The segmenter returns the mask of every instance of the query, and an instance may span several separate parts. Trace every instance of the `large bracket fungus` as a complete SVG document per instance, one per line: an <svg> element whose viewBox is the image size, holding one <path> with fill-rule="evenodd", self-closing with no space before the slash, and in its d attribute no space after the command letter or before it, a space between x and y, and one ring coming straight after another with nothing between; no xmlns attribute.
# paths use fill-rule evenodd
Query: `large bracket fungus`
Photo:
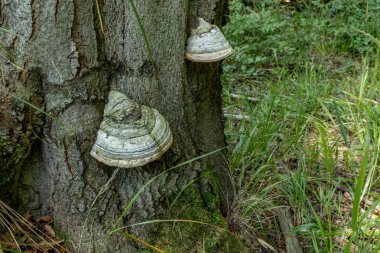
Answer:
<svg viewBox="0 0 380 253"><path fill-rule="evenodd" d="M223 59L229 56L233 53L233 50L226 39L223 34L217 26L209 24L204 20L202 18L198 18L198 25L196 29L192 30L191 35L188 39L187 42L186 54L185 55L188 60L195 62L215 62Z"/></svg>
<svg viewBox="0 0 380 253"><path fill-rule="evenodd" d="M139 104L132 100L122 93L117 91L110 91L109 98L104 110L104 117L97 134L97 137L90 154L99 161L107 165L117 167L128 168L142 166L160 158L170 147L173 140L173 136L168 123L164 117L155 109Z"/></svg>

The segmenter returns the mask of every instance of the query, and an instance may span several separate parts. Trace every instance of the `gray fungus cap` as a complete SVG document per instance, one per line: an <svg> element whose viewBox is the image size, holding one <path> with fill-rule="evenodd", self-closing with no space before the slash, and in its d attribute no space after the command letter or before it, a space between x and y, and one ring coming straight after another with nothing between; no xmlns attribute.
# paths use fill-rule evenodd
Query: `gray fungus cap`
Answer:
<svg viewBox="0 0 380 253"><path fill-rule="evenodd" d="M218 27L210 24L201 18L198 18L198 25L196 29L192 31L190 36L187 41L186 53L185 55L188 60L195 62L215 62L223 59L229 56L233 53L233 49L229 44L225 37Z"/></svg>
<svg viewBox="0 0 380 253"><path fill-rule="evenodd" d="M90 154L99 161L107 165L116 167L127 168L142 166L160 158L170 147L173 141L173 136L168 123L164 117L155 109L139 104L132 100L122 93L117 91L110 91L108 101L104 110L104 117L97 134L97 137Z"/></svg>

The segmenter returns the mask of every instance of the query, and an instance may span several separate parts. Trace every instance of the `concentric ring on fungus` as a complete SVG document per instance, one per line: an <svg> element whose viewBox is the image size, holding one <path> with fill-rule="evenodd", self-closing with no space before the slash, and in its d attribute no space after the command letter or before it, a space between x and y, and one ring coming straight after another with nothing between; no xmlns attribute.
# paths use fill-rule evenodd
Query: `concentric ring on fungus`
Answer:
<svg viewBox="0 0 380 253"><path fill-rule="evenodd" d="M186 53L185 55L188 60L195 62L215 62L223 59L229 56L233 53L233 50L224 36L218 27L210 24L205 21L201 18L198 18L199 23L196 29L192 31L191 35L187 41Z"/></svg>
<svg viewBox="0 0 380 253"><path fill-rule="evenodd" d="M145 165L160 158L170 147L173 141L173 136L167 121L157 110L144 105L140 105L122 93L117 91L110 91L109 98L104 110L104 117L97 134L97 137L90 154L99 161L109 166L125 168L137 167Z"/></svg>

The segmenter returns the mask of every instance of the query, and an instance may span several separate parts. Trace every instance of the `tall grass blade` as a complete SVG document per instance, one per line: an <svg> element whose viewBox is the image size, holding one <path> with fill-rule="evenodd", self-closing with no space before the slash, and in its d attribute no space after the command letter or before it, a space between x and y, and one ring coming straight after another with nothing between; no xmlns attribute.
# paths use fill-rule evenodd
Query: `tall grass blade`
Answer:
<svg viewBox="0 0 380 253"><path fill-rule="evenodd" d="M153 64L154 62L153 55L145 30L141 20L134 3L133 0L129 0L129 4L130 3L134 14L139 26L139 28L143 36L144 42L148 52L148 55Z"/></svg>
<svg viewBox="0 0 380 253"><path fill-rule="evenodd" d="M128 204L124 209L122 213L118 218L114 225L112 230L111 233L115 230L117 226L121 221L125 215L132 206L141 193L151 184L158 178L164 174L177 168L193 162L218 152L226 148L222 148L217 150L216 150L200 156L194 158L187 161L181 163L172 167L167 170L160 173L149 180L146 184L141 187L137 193L136 193Z"/></svg>
<svg viewBox="0 0 380 253"><path fill-rule="evenodd" d="M22 69L23 69L22 67L18 65L14 56L12 56L14 55L10 53L4 45L0 43L0 49L1 49L6 53L13 65L15 65L17 68Z"/></svg>
<svg viewBox="0 0 380 253"><path fill-rule="evenodd" d="M364 150L364 153L362 159L359 175L356 185L356 190L355 190L353 206L352 213L352 217L351 228L353 232L348 243L345 248L344 252L347 253L349 252L354 238L356 233L358 229L358 221L360 206L360 204L364 183L367 167L369 154L370 142L369 130L367 128L366 134Z"/></svg>
<svg viewBox="0 0 380 253"><path fill-rule="evenodd" d="M95 1L97 16L99 23L100 28L103 35L104 35L104 28L101 14L100 7L98 1L99 0L95 0Z"/></svg>
<svg viewBox="0 0 380 253"><path fill-rule="evenodd" d="M117 232L123 229L131 227L146 225L158 223L164 223L171 222L175 223L179 222L195 224L208 226L227 233L231 235L236 236L230 231L221 227L217 226L216 225L200 221L185 219L158 219L156 220L152 220L136 223L119 228L115 230Z"/></svg>
<svg viewBox="0 0 380 253"><path fill-rule="evenodd" d="M26 39L21 35L15 32L8 29L6 29L2 27L0 27L0 31L3 31L15 37L17 36L21 41L24 44L30 44L36 48L37 49L44 53L51 63L51 64L59 77L61 82L63 82L63 80L62 76L55 63L52 57L46 49L36 44L28 39ZM20 69L24 69L18 66L17 66L15 67L19 67Z"/></svg>
<svg viewBox="0 0 380 253"><path fill-rule="evenodd" d="M175 204L178 199L185 190L195 182L200 179L199 177L191 181L183 187L179 193L177 195L171 204L169 210L172 209L172 208Z"/></svg>
<svg viewBox="0 0 380 253"><path fill-rule="evenodd" d="M336 102L333 99L333 104L336 115L338 120L340 132L344 140L345 145L348 146L349 146L349 144L347 134L345 128L345 126L343 124L342 118Z"/></svg>
<svg viewBox="0 0 380 253"><path fill-rule="evenodd" d="M145 241L130 234L122 231L116 231L120 234L124 236L132 239L142 244L151 249L161 253L166 253L166 251L164 251L146 242Z"/></svg>
<svg viewBox="0 0 380 253"><path fill-rule="evenodd" d="M2 89L0 89L0 91L1 91L26 104L34 109L39 112L46 115L46 116L50 118L57 123L63 126L64 126L64 123L58 119L42 109L25 100L20 97L16 95L6 91Z"/></svg>
<svg viewBox="0 0 380 253"><path fill-rule="evenodd" d="M160 223L175 222L173 223L181 222L195 224L208 226L216 229L220 231L228 233L233 236L237 236L228 230L215 225L199 221L184 219L161 219L159 220L151 220L133 224L122 227L114 230L113 232L115 232L137 241L154 250L160 252L166 252L162 250L130 234L123 231L121 231L125 229L131 227L146 225Z"/></svg>

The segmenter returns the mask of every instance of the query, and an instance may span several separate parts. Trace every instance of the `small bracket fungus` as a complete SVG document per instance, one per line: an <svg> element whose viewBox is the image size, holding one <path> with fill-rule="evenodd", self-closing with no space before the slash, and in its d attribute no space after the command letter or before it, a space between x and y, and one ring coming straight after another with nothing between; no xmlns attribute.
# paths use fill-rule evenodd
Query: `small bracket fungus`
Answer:
<svg viewBox="0 0 380 253"><path fill-rule="evenodd" d="M109 100L104 109L104 117L97 134L97 137L90 154L99 161L107 165L117 167L128 168L142 166L160 158L170 147L173 140L173 136L168 123L164 117L155 109L137 103L118 91L110 91L109 96Z"/></svg>
<svg viewBox="0 0 380 253"><path fill-rule="evenodd" d="M189 60L195 62L215 62L223 59L227 57L233 53L233 50L220 30L217 26L209 24L204 20L202 18L198 18L199 23L196 29L191 31L191 36L187 39L186 58Z"/></svg>

